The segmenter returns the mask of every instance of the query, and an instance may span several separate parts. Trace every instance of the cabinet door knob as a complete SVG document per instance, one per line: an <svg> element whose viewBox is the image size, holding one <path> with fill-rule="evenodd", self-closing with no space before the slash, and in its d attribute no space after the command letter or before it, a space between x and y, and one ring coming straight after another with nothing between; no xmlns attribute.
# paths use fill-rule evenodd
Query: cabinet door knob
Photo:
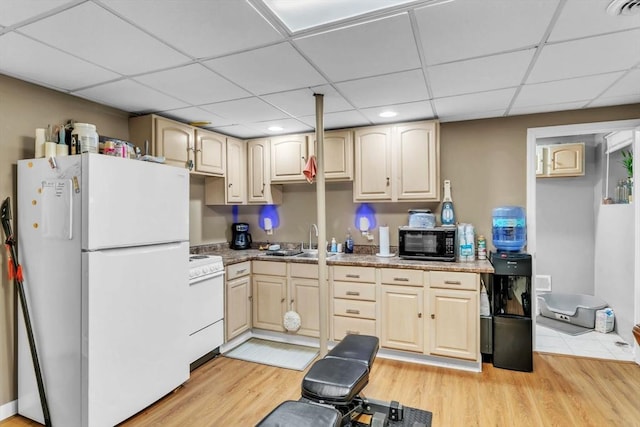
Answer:
<svg viewBox="0 0 640 427"><path fill-rule="evenodd" d="M386 179L386 184L388 187L390 183L390 179L388 176Z"/></svg>
<svg viewBox="0 0 640 427"><path fill-rule="evenodd" d="M431 319L435 319L435 314L431 314L430 318L431 316Z"/></svg>
<svg viewBox="0 0 640 427"><path fill-rule="evenodd" d="M418 318L422 318L422 313L418 313Z"/></svg>
<svg viewBox="0 0 640 427"><path fill-rule="evenodd" d="M191 172L192 168L193 170L194 164L193 160L188 160L187 165L188 168Z"/></svg>
<svg viewBox="0 0 640 427"><path fill-rule="evenodd" d="M284 303L285 302L285 298L282 298L281 301L281 303Z"/></svg>
<svg viewBox="0 0 640 427"><path fill-rule="evenodd" d="M230 189L232 187L232 183L229 183L228 186Z"/></svg>

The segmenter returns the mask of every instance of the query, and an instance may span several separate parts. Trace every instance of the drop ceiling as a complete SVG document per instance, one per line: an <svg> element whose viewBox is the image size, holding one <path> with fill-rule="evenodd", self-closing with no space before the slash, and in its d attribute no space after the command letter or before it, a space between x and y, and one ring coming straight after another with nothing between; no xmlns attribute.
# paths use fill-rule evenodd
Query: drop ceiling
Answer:
<svg viewBox="0 0 640 427"><path fill-rule="evenodd" d="M0 73L123 110L133 115L155 113L185 122L206 122L203 127L241 138L315 130L315 92L324 94L324 122L327 129L436 118L443 122L640 103L640 14L612 16L605 11L611 0L437 0L415 1L368 0L347 9L346 0L297 1L283 0L4 0L0 1ZM394 110L398 116L383 119L379 113ZM311 14L291 7L308 6ZM370 11L358 9L365 2ZM281 132L268 130L279 125Z"/></svg>

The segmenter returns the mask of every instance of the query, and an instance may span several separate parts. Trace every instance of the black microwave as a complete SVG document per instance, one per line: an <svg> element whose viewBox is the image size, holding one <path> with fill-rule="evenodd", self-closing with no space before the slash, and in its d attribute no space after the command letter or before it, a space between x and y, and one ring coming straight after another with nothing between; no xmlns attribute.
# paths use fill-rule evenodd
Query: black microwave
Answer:
<svg viewBox="0 0 640 427"><path fill-rule="evenodd" d="M399 229L399 258L435 261L455 261L455 257L456 227L417 228L413 227L401 226Z"/></svg>

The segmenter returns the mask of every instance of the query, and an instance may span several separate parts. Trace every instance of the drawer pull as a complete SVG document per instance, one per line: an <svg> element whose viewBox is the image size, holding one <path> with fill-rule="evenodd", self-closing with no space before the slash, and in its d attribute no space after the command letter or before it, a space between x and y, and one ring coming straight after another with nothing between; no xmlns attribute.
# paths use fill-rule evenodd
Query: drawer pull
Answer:
<svg viewBox="0 0 640 427"><path fill-rule="evenodd" d="M360 310L354 309L348 309L347 308L346 313L351 314L360 314Z"/></svg>
<svg viewBox="0 0 640 427"><path fill-rule="evenodd" d="M360 275L356 274L346 274L346 277L349 278L360 278Z"/></svg>
<svg viewBox="0 0 640 427"><path fill-rule="evenodd" d="M409 280L408 278L400 277L394 277L394 279L392 280L397 281L404 282L408 282Z"/></svg>
<svg viewBox="0 0 640 427"><path fill-rule="evenodd" d="M347 290L346 295L351 296L359 296L360 294L360 292L356 291L348 291Z"/></svg>
<svg viewBox="0 0 640 427"><path fill-rule="evenodd" d="M353 334L358 335L361 333L358 331L348 330L347 329L346 334Z"/></svg>
<svg viewBox="0 0 640 427"><path fill-rule="evenodd" d="M246 272L247 271L246 267L245 269L237 270L236 274L241 274Z"/></svg>
<svg viewBox="0 0 640 427"><path fill-rule="evenodd" d="M444 284L455 285L460 285L463 284L459 281L455 281L445 280Z"/></svg>

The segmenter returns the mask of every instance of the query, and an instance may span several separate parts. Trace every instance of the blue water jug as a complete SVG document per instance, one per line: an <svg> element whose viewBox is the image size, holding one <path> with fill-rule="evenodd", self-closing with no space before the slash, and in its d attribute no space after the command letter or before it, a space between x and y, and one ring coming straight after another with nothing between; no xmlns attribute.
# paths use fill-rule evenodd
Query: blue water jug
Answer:
<svg viewBox="0 0 640 427"><path fill-rule="evenodd" d="M524 247L526 243L526 217L524 208L517 206L501 206L493 209L493 243L497 250L514 252L521 251Z"/></svg>

